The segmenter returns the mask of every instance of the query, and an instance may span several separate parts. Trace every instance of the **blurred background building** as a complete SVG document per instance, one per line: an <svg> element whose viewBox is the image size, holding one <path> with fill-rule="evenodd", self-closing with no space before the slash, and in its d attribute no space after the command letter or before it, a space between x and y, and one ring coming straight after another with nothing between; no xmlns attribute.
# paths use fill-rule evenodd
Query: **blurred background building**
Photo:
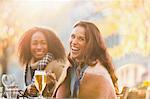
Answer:
<svg viewBox="0 0 150 99"><path fill-rule="evenodd" d="M116 72L118 76L119 80L119 87L126 86L133 87L137 85L146 80L150 80L150 0L0 0L0 61L0 74L7 73L14 74L21 89L23 86L24 80L23 75L24 67L19 64L18 61L16 50L19 38L25 31L31 27L38 26L46 27L51 28L55 31L62 41L67 51L68 51L68 43L65 43L68 41L71 30L74 23L79 20L86 20L94 22L99 28L104 38L108 48L109 52L112 57L113 62L116 68Z"/></svg>

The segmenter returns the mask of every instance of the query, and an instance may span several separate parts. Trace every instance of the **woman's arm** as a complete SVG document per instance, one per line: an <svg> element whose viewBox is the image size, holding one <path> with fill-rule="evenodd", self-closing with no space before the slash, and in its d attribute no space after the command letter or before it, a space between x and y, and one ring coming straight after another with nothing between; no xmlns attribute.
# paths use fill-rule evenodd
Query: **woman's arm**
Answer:
<svg viewBox="0 0 150 99"><path fill-rule="evenodd" d="M92 74L87 74L87 72L82 80L81 80L79 92L79 98L82 99L116 99L115 91L113 87L109 81L103 76Z"/></svg>
<svg viewBox="0 0 150 99"><path fill-rule="evenodd" d="M71 68L68 67L64 68L64 70L62 74L61 79L58 80L61 82L62 82L58 88L56 92L56 98L70 98L70 69ZM64 79L64 80L63 81L63 79Z"/></svg>
<svg viewBox="0 0 150 99"><path fill-rule="evenodd" d="M67 78L59 87L57 90L56 94L56 98L59 98L57 99L62 98L69 98L69 84L67 84Z"/></svg>

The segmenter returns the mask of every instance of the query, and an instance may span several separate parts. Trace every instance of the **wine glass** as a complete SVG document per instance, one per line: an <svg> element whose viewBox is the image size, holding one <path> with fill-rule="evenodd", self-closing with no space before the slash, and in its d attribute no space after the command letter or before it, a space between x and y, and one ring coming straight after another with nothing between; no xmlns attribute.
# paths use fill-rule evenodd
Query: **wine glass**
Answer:
<svg viewBox="0 0 150 99"><path fill-rule="evenodd" d="M39 92L39 97L43 98L41 97L43 97L42 94L44 89L46 85L46 80L47 76L46 78L46 72L43 70L35 70L34 76L34 80L35 82L34 83L36 87Z"/></svg>
<svg viewBox="0 0 150 99"><path fill-rule="evenodd" d="M16 99L18 94L18 86L16 84L15 77L13 75L9 74L3 74L2 77L2 83L5 87L5 89L6 95L8 99Z"/></svg>
<svg viewBox="0 0 150 99"><path fill-rule="evenodd" d="M7 74L3 74L2 77L2 84L6 87L13 85L15 85L15 79L13 75Z"/></svg>

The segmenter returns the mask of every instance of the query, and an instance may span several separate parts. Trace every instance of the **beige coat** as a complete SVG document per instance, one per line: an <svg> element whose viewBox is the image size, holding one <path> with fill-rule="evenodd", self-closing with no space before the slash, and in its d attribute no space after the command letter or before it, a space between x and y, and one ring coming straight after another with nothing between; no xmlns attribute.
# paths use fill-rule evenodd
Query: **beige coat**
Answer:
<svg viewBox="0 0 150 99"><path fill-rule="evenodd" d="M94 67L90 67L90 65L85 71L83 77L80 82L79 92L79 96L77 96L81 99L116 99L116 96L113 84L109 74L105 68L98 62ZM71 86L67 84L67 80L65 80L58 89L56 93L56 98L66 98L68 93L70 93L69 88L68 86Z"/></svg>
<svg viewBox="0 0 150 99"><path fill-rule="evenodd" d="M52 94L56 92L56 90L60 84L64 80L66 76L65 77L65 73L68 73L64 70L67 70L68 66L67 68L68 64L67 66L66 61L60 61L54 60L52 61L46 66L45 71L47 72L51 72L55 75L56 79L56 83L55 83L53 88L49 89L49 87L47 87L45 88L43 94L44 92L44 96L52 96ZM27 77L26 80L27 81L31 80L32 79L31 76L31 71L29 69L31 68L26 68L26 71L25 76ZM36 70L38 65L38 62L31 65L32 70L33 69ZM26 92L25 92L25 93L29 94Z"/></svg>
<svg viewBox="0 0 150 99"><path fill-rule="evenodd" d="M110 76L106 69L99 63L97 63L94 67L90 67L90 65L85 71L85 73L83 79L82 78L81 83L79 91L79 97L83 99L116 99L116 95L114 87Z"/></svg>
<svg viewBox="0 0 150 99"><path fill-rule="evenodd" d="M67 68L69 67L68 62L68 61L63 62L57 61L56 60L51 62L46 66L46 69L45 67L46 72L50 71L56 75L56 80L57 80L53 90L52 98L55 94L57 89L64 80L67 74Z"/></svg>

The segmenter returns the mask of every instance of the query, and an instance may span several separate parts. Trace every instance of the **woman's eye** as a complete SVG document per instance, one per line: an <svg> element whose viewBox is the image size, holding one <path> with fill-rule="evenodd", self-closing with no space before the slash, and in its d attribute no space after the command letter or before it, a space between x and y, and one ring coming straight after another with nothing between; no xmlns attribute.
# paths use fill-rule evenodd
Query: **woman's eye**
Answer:
<svg viewBox="0 0 150 99"><path fill-rule="evenodd" d="M42 42L43 46L44 45L48 44L46 42Z"/></svg>
<svg viewBox="0 0 150 99"><path fill-rule="evenodd" d="M79 38L80 41L85 41L85 38Z"/></svg>
<svg viewBox="0 0 150 99"><path fill-rule="evenodd" d="M37 42L33 42L30 44L34 45L37 45Z"/></svg>
<svg viewBox="0 0 150 99"><path fill-rule="evenodd" d="M71 38L75 38L75 35L71 35Z"/></svg>

